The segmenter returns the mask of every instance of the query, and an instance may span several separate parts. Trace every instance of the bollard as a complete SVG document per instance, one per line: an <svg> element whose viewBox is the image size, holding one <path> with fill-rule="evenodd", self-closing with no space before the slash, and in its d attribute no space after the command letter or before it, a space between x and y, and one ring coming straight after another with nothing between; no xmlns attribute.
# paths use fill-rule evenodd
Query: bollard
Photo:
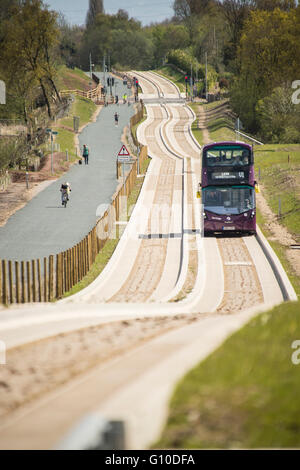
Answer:
<svg viewBox="0 0 300 470"><path fill-rule="evenodd" d="M26 188L28 191L29 187L29 175L27 171L26 173Z"/></svg>
<svg viewBox="0 0 300 470"><path fill-rule="evenodd" d="M126 448L125 429L125 423L122 421L110 421L97 414L91 414L85 416L57 445L56 450L123 450Z"/></svg>
<svg viewBox="0 0 300 470"><path fill-rule="evenodd" d="M66 150L66 161L68 162L69 159L68 154L68 150Z"/></svg>
<svg viewBox="0 0 300 470"><path fill-rule="evenodd" d="M281 202L281 198L279 195L278 202L278 216L281 217L281 209L282 211Z"/></svg>

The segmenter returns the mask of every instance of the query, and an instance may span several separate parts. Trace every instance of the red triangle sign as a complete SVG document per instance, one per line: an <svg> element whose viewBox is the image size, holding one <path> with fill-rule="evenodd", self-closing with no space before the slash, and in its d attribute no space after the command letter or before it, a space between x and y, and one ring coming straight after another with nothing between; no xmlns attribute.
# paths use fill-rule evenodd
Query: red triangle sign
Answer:
<svg viewBox="0 0 300 470"><path fill-rule="evenodd" d="M118 154L118 156L130 156L130 154L124 144Z"/></svg>

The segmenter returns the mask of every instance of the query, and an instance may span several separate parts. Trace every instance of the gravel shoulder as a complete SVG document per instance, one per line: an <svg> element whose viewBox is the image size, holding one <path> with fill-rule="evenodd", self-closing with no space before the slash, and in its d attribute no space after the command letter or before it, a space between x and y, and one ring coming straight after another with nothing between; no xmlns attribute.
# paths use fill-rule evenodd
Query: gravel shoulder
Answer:
<svg viewBox="0 0 300 470"><path fill-rule="evenodd" d="M6 366L0 366L0 412L1 426L8 422L14 412L43 395L66 383L77 376L96 366L103 364L113 358L121 355L162 334L189 324L197 320L198 315L180 315L173 317L142 318L140 319L109 323L104 325L81 329L70 333L66 333L7 351Z"/></svg>

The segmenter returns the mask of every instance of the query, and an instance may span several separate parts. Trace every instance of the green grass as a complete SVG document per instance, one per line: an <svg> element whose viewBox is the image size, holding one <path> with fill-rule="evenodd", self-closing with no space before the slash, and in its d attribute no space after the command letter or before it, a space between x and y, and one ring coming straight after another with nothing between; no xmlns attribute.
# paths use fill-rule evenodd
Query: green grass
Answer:
<svg viewBox="0 0 300 470"><path fill-rule="evenodd" d="M144 108L144 116L142 120L133 126L132 127L132 133L137 141L137 129L147 118L146 108Z"/></svg>
<svg viewBox="0 0 300 470"><path fill-rule="evenodd" d="M156 448L271 448L279 448L300 447L300 403L299 399L300 379L300 365L294 365L290 359L294 351L291 347L293 341L300 339L300 302L282 304L271 311L258 316L243 328L234 334L219 348L198 366L188 373L178 385L171 400L169 420L159 442L155 444Z"/></svg>
<svg viewBox="0 0 300 470"><path fill-rule="evenodd" d="M273 240L269 240L273 237L268 227L268 223L261 212L257 207L256 213L257 211L257 223L262 231L264 235L268 240L271 246L280 260L292 284L299 299L300 299L300 277L296 273L293 267L288 258L288 252L289 248Z"/></svg>
<svg viewBox="0 0 300 470"><path fill-rule="evenodd" d="M73 69L69 69L64 65L59 68L58 73L58 88L61 90L67 90L74 89L85 90L89 89L89 85L90 79L83 71L77 68Z"/></svg>
<svg viewBox="0 0 300 470"><path fill-rule="evenodd" d="M206 111L212 110L223 104L227 103L230 101L227 99L222 99L222 100L210 102L211 103L203 103L202 105Z"/></svg>
<svg viewBox="0 0 300 470"><path fill-rule="evenodd" d="M70 112L70 116L62 119L58 121L55 130L59 133L56 139L56 143L60 144L61 152L69 151L69 155L72 161L76 158L75 135L73 131L59 127L60 126L64 126L69 128L73 128L73 116L80 116L80 127L87 124L91 119L97 108L97 106L90 100L86 99L82 97L76 97L72 105Z"/></svg>
<svg viewBox="0 0 300 470"><path fill-rule="evenodd" d="M257 178L260 173L260 181L264 188L264 194L274 214L279 215L279 197L281 200L281 215L278 219L278 222L285 226L294 237L299 244L300 242L300 145L294 144L272 145L256 146L255 151L256 170Z"/></svg>
<svg viewBox="0 0 300 470"><path fill-rule="evenodd" d="M198 119L196 119L192 124L191 128L194 136L198 142L201 146L204 145L204 141L203 134L202 130L198 129L197 126ZM193 110L196 115L197 116L199 104L195 103L190 103L188 106Z"/></svg>
<svg viewBox="0 0 300 470"><path fill-rule="evenodd" d="M84 97L76 96L69 113L69 117L63 118L65 119L60 120L60 124L68 127L73 128L73 116L80 116L80 127L88 123L91 119L97 108L97 106L90 100Z"/></svg>
<svg viewBox="0 0 300 470"><path fill-rule="evenodd" d="M184 75L167 65L165 66L155 70L154 71L159 74L170 80L177 85L179 89L181 92L185 92L186 90Z"/></svg>
<svg viewBox="0 0 300 470"><path fill-rule="evenodd" d="M74 141L75 134L71 131L65 129L59 128L54 129L59 133L56 137L55 142L59 144L60 146L60 151L65 153L67 149L69 154L69 158L73 160L76 155L75 140Z"/></svg>
<svg viewBox="0 0 300 470"><path fill-rule="evenodd" d="M69 291L64 294L63 298L70 297L68 296L74 295L85 288L93 282L100 274L104 268L111 257L117 246L119 238L113 238L115 239L110 239L106 242L104 246L97 256L90 270L86 276Z"/></svg>
<svg viewBox="0 0 300 470"><path fill-rule="evenodd" d="M208 129L211 141L217 142L218 141L222 141L235 140L236 138L236 134L232 128L231 128L233 124L228 118L224 117L218 117L218 118L210 120L207 125L207 129Z"/></svg>

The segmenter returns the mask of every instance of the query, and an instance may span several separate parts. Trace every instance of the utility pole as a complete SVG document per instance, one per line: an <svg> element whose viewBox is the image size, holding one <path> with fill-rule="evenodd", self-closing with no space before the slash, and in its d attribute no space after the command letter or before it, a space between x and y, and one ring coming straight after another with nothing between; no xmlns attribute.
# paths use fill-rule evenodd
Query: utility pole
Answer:
<svg viewBox="0 0 300 470"><path fill-rule="evenodd" d="M92 82L92 56L90 51L90 78Z"/></svg>
<svg viewBox="0 0 300 470"><path fill-rule="evenodd" d="M93 81L93 68L94 64L92 62L92 55L90 51L89 61L90 59L90 89L92 89Z"/></svg>
<svg viewBox="0 0 300 470"><path fill-rule="evenodd" d="M104 82L104 87L106 87L106 64L105 55L103 58L103 68L104 80L103 84Z"/></svg>
<svg viewBox="0 0 300 470"><path fill-rule="evenodd" d="M192 102L193 100L193 75L192 77L193 71L193 67L191 62L191 68L190 83L191 100Z"/></svg>
<svg viewBox="0 0 300 470"><path fill-rule="evenodd" d="M208 102L208 97L207 82L207 52L205 52L205 87L206 99Z"/></svg>

